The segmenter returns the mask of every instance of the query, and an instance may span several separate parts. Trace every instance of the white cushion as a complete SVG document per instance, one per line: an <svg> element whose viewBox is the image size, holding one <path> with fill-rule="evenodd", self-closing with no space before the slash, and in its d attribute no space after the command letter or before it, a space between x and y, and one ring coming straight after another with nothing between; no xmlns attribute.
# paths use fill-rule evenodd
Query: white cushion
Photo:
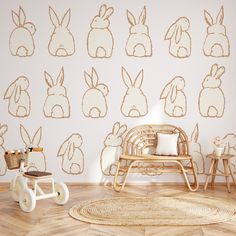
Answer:
<svg viewBox="0 0 236 236"><path fill-rule="evenodd" d="M179 135L179 133L171 134L157 133L157 143L156 154L159 155L174 155L174 156L178 155L177 143Z"/></svg>

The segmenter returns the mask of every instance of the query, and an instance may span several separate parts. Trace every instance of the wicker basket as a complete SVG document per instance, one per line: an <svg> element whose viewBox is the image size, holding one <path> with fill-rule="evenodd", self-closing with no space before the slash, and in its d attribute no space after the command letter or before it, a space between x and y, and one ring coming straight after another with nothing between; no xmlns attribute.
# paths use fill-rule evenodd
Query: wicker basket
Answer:
<svg viewBox="0 0 236 236"><path fill-rule="evenodd" d="M24 154L21 150L9 150L11 151L6 151L4 155L5 160L8 168L9 170L18 169L20 168L21 158L23 156L25 157L25 161L24 165L26 168L27 164L27 161L28 157L27 159L28 154L26 150L24 150Z"/></svg>

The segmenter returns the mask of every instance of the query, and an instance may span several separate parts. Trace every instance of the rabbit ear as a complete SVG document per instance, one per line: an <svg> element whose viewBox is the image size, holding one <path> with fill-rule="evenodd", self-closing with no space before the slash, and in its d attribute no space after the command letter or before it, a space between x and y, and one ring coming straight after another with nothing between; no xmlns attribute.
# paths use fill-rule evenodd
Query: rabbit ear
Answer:
<svg viewBox="0 0 236 236"><path fill-rule="evenodd" d="M160 99L164 99L167 98L167 97L169 94L171 90L172 86L172 81L168 83L164 88L160 96Z"/></svg>
<svg viewBox="0 0 236 236"><path fill-rule="evenodd" d="M171 100L172 104L176 99L177 97L177 85L176 84L172 86L171 93Z"/></svg>
<svg viewBox="0 0 236 236"><path fill-rule="evenodd" d="M21 86L19 85L18 85L15 87L14 100L16 104L19 100L21 95Z"/></svg>
<svg viewBox="0 0 236 236"><path fill-rule="evenodd" d="M127 18L129 22L132 26L136 25L136 22L135 18L131 12L127 10Z"/></svg>
<svg viewBox="0 0 236 236"><path fill-rule="evenodd" d="M217 71L214 77L216 78L214 79L220 79L220 77L224 74L225 70L225 67L223 66L221 66Z"/></svg>
<svg viewBox="0 0 236 236"><path fill-rule="evenodd" d="M77 134L77 139L79 140L79 144L76 146L80 146L79 147L83 144L83 140L80 134Z"/></svg>
<svg viewBox="0 0 236 236"><path fill-rule="evenodd" d="M121 137L126 131L127 130L127 126L126 125L122 125L119 130L118 132L118 136Z"/></svg>
<svg viewBox="0 0 236 236"><path fill-rule="evenodd" d="M191 135L191 141L194 141L196 144L198 142L199 134L199 130L198 125L197 123Z"/></svg>
<svg viewBox="0 0 236 236"><path fill-rule="evenodd" d="M71 9L68 9L66 13L64 15L62 19L61 24L63 27L68 27L70 21L71 15Z"/></svg>
<svg viewBox="0 0 236 236"><path fill-rule="evenodd" d="M145 5L139 17L139 23L144 24L145 24L146 18L146 8Z"/></svg>
<svg viewBox="0 0 236 236"><path fill-rule="evenodd" d="M57 156L63 156L64 155L69 144L69 139L65 140L63 144L61 146L57 154Z"/></svg>
<svg viewBox="0 0 236 236"><path fill-rule="evenodd" d="M64 81L64 68L62 67L60 72L57 78L57 85L62 85Z"/></svg>
<svg viewBox="0 0 236 236"><path fill-rule="evenodd" d="M118 132L120 128L120 123L118 122L116 122L113 127L112 133L116 135Z"/></svg>
<svg viewBox="0 0 236 236"><path fill-rule="evenodd" d="M93 86L93 84L91 76L86 72L84 72L84 75L85 81L89 88L92 88Z"/></svg>
<svg viewBox="0 0 236 236"><path fill-rule="evenodd" d="M70 143L68 147L68 152L67 150L68 155L68 159L71 160L74 154L75 146L74 148L74 143Z"/></svg>
<svg viewBox="0 0 236 236"><path fill-rule="evenodd" d="M221 8L218 14L216 19L216 23L221 24L223 23L224 15L224 10L222 5Z"/></svg>
<svg viewBox="0 0 236 236"><path fill-rule="evenodd" d="M225 153L226 154L230 154L230 146L229 141L225 146L224 154Z"/></svg>
<svg viewBox="0 0 236 236"><path fill-rule="evenodd" d="M23 125L20 125L20 131L21 137L26 146L30 146L31 142L30 136L29 135L25 128L24 129Z"/></svg>
<svg viewBox="0 0 236 236"><path fill-rule="evenodd" d="M125 68L122 67L122 77L125 84L128 88L132 88L133 87L131 78L130 77L128 73L125 69Z"/></svg>
<svg viewBox="0 0 236 236"><path fill-rule="evenodd" d="M39 146L40 140L41 142L42 132L42 127L40 127L36 132L32 140L32 144L36 146Z"/></svg>
<svg viewBox="0 0 236 236"><path fill-rule="evenodd" d="M98 79L98 75L95 69L93 67L92 70L92 81L93 87L97 87L99 78Z"/></svg>
<svg viewBox="0 0 236 236"><path fill-rule="evenodd" d="M177 25L176 27L175 36L175 43L178 44L179 43L182 36L182 26L181 25Z"/></svg>
<svg viewBox="0 0 236 236"><path fill-rule="evenodd" d="M17 13L15 13L12 9L12 19L15 25L18 26L20 25L19 21L19 17Z"/></svg>
<svg viewBox="0 0 236 236"><path fill-rule="evenodd" d="M49 87L53 87L54 85L54 83L52 77L51 78L50 74L48 74L45 70L44 74L45 80L47 84Z"/></svg>
<svg viewBox="0 0 236 236"><path fill-rule="evenodd" d="M0 125L0 136L2 136L7 132L8 128L8 126L6 125Z"/></svg>
<svg viewBox="0 0 236 236"><path fill-rule="evenodd" d="M218 65L217 64L213 64L211 68L210 76L211 74L211 76L215 76L215 74L216 74L218 69Z"/></svg>
<svg viewBox="0 0 236 236"><path fill-rule="evenodd" d="M170 39L171 39L175 32L176 26L177 28L176 23L173 23L169 28L165 36L165 40Z"/></svg>
<svg viewBox="0 0 236 236"><path fill-rule="evenodd" d="M114 10L112 7L109 7L106 11L102 18L105 19L107 19L113 14Z"/></svg>
<svg viewBox="0 0 236 236"><path fill-rule="evenodd" d="M60 22L57 15L54 10L50 7L49 8L49 13L50 19L52 23L55 27L58 27L60 24Z"/></svg>
<svg viewBox="0 0 236 236"><path fill-rule="evenodd" d="M14 91L16 86L15 82L13 82L8 88L5 93L4 95L4 99L9 99L12 95Z"/></svg>
<svg viewBox="0 0 236 236"><path fill-rule="evenodd" d="M213 20L210 14L205 10L204 11L204 16L206 21L209 26L213 25L213 23L214 25Z"/></svg>
<svg viewBox="0 0 236 236"><path fill-rule="evenodd" d="M134 83L134 87L136 88L140 88L142 84L143 80L143 69L142 69L137 76Z"/></svg>
<svg viewBox="0 0 236 236"><path fill-rule="evenodd" d="M19 10L19 24L22 26L25 24L26 18L24 11L20 5Z"/></svg>
<svg viewBox="0 0 236 236"><path fill-rule="evenodd" d="M104 4L100 7L99 12L99 16L102 17L103 17L106 12L107 6Z"/></svg>

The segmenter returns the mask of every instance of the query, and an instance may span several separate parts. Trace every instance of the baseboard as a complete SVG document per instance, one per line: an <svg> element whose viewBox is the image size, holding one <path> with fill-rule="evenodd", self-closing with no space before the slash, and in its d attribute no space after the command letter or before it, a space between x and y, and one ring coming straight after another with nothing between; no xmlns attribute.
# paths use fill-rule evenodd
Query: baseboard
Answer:
<svg viewBox="0 0 236 236"><path fill-rule="evenodd" d="M163 186L186 186L186 185L183 181L182 183L180 182L150 182L128 182L127 181L126 186ZM67 182L65 183L69 186L112 186L112 183L110 182L104 183L106 182L95 183L97 182ZM0 187L10 186L8 185L11 183L7 182L0 182ZM216 181L215 186L224 186L227 184L224 182L217 182ZM198 185L202 186L206 183L203 182ZM42 183L45 184L47 185L47 183Z"/></svg>

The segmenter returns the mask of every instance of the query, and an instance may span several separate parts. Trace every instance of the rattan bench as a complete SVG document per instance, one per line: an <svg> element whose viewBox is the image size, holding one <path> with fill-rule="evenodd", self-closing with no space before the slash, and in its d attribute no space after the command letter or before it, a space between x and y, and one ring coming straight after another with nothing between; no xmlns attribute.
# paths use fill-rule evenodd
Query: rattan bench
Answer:
<svg viewBox="0 0 236 236"><path fill-rule="evenodd" d="M188 187L190 191L195 191L198 189L199 185L195 169L192 158L189 152L189 148L187 136L184 131L180 128L172 125L164 124L162 125L143 125L137 126L133 128L129 131L124 139L123 150L123 154L119 158L117 165L117 169L114 178L113 186L116 191L121 191L124 187L126 183L127 177L129 173L140 173L144 175L158 175L164 173L182 173ZM177 144L178 156L163 156L152 154L154 149L156 150L158 140L157 139L157 133L161 133L170 134L179 133ZM190 173L193 174L194 182L191 186L188 174ZM119 178L123 179L120 181L117 179Z"/></svg>

